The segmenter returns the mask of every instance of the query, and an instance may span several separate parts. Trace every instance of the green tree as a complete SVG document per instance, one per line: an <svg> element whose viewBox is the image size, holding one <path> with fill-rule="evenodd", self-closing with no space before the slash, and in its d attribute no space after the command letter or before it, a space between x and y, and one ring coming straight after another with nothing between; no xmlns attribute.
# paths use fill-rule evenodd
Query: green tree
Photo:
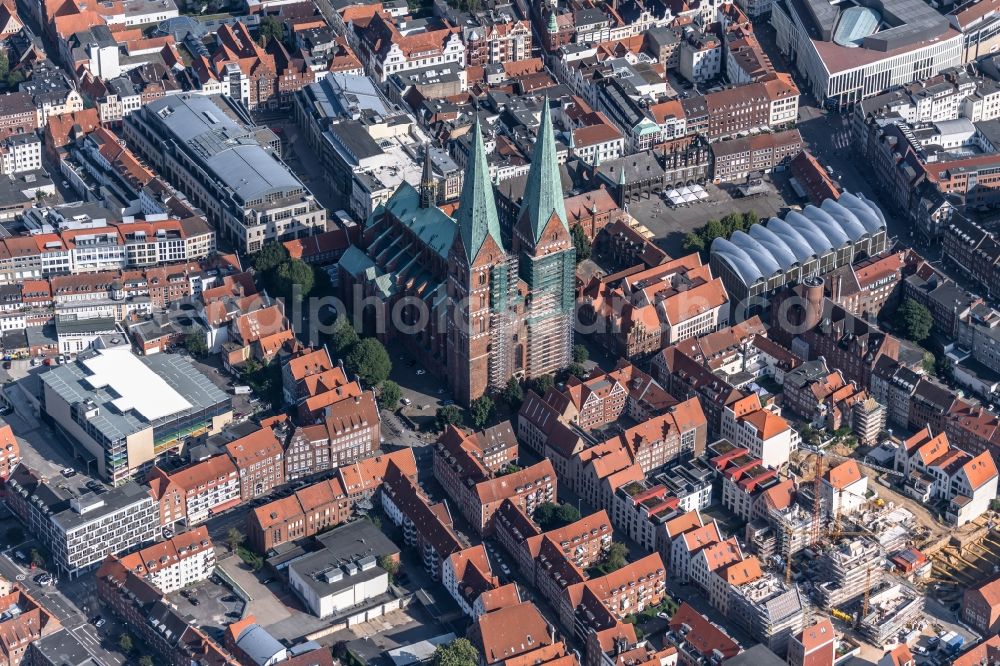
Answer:
<svg viewBox="0 0 1000 666"><path fill-rule="evenodd" d="M576 252L576 262L578 263L589 258L592 253L592 242L587 236L581 225L577 224L572 227L571 234Z"/></svg>
<svg viewBox="0 0 1000 666"><path fill-rule="evenodd" d="M397 407L402 396L401 387L395 382L390 380L386 380L381 383L379 390L379 401L382 407L389 410L393 410Z"/></svg>
<svg viewBox="0 0 1000 666"><path fill-rule="evenodd" d="M246 538L245 534L236 527L231 527L227 533L226 542L231 552L234 551L245 542Z"/></svg>
<svg viewBox="0 0 1000 666"><path fill-rule="evenodd" d="M901 333L906 339L916 342L922 342L929 336L933 323L932 315L928 308L911 298L907 298L898 308L895 314L895 322Z"/></svg>
<svg viewBox="0 0 1000 666"><path fill-rule="evenodd" d="M369 386L377 386L387 379L392 369L390 357L384 346L376 338L366 338L353 345L345 359L345 365L349 372L356 375Z"/></svg>
<svg viewBox="0 0 1000 666"><path fill-rule="evenodd" d="M935 358L931 352L925 351L922 358L922 369L929 375L934 375L936 371Z"/></svg>
<svg viewBox="0 0 1000 666"><path fill-rule="evenodd" d="M447 405L437 409L435 417L437 428L442 431L446 429L448 425L458 425L462 420L461 410L455 405Z"/></svg>
<svg viewBox="0 0 1000 666"><path fill-rule="evenodd" d="M694 232L687 232L682 239L682 249L686 252L690 253L697 252L701 253L705 250L705 246L704 242L699 234Z"/></svg>
<svg viewBox="0 0 1000 666"><path fill-rule="evenodd" d="M5 533L5 538L7 543L12 546L19 544L24 541L25 536L23 529L17 526L14 526L7 529Z"/></svg>
<svg viewBox="0 0 1000 666"><path fill-rule="evenodd" d="M262 247L254 256L253 261L253 267L258 273L265 274L270 272L290 258L287 250L282 243L275 241L268 241Z"/></svg>
<svg viewBox="0 0 1000 666"><path fill-rule="evenodd" d="M589 360L589 352L586 346L582 344L575 344L572 350L573 362L582 364L585 363Z"/></svg>
<svg viewBox="0 0 1000 666"><path fill-rule="evenodd" d="M250 550L243 545L237 547L236 551L241 560L254 572L260 571L263 567L264 563L263 558Z"/></svg>
<svg viewBox="0 0 1000 666"><path fill-rule="evenodd" d="M185 335L184 344L187 349L193 356L202 357L206 356L209 352L209 348L207 342L207 336L204 330L200 329Z"/></svg>
<svg viewBox="0 0 1000 666"><path fill-rule="evenodd" d="M478 666L479 662L479 654L477 650L469 640L464 638L458 638L450 643L439 645L435 650L433 654L433 662L434 666Z"/></svg>
<svg viewBox="0 0 1000 666"><path fill-rule="evenodd" d="M951 359L942 353L936 359L934 365L934 370L936 375L942 378L947 379L951 377L952 367L952 363Z"/></svg>
<svg viewBox="0 0 1000 666"><path fill-rule="evenodd" d="M19 83L25 80L26 76L22 70L17 70L7 76L6 81L7 81L7 85L11 90L17 87Z"/></svg>
<svg viewBox="0 0 1000 666"><path fill-rule="evenodd" d="M704 245L708 246L714 238L721 237L728 237L730 230L724 222L717 220L711 220L701 228L700 235Z"/></svg>
<svg viewBox="0 0 1000 666"><path fill-rule="evenodd" d="M134 648L134 643L131 635L127 633L122 633L118 639L118 646L122 653L127 655L131 653Z"/></svg>
<svg viewBox="0 0 1000 666"><path fill-rule="evenodd" d="M282 43L284 37L284 29L282 23L276 18L272 16L265 16L261 21L259 25L259 35L266 43L272 39Z"/></svg>
<svg viewBox="0 0 1000 666"><path fill-rule="evenodd" d="M379 567L386 571L390 582L394 581L398 573L400 567L399 562L388 555L383 555L378 558L377 563Z"/></svg>
<svg viewBox="0 0 1000 666"><path fill-rule="evenodd" d="M586 368L583 364L574 362L570 364L567 368L568 373L582 379L587 376L588 372Z"/></svg>
<svg viewBox="0 0 1000 666"><path fill-rule="evenodd" d="M143 655L138 661L138 666L154 666L154 661L152 657L148 655Z"/></svg>
<svg viewBox="0 0 1000 666"><path fill-rule="evenodd" d="M538 395L543 396L547 393L549 389L553 388L555 383L553 376L549 374L545 374L535 378L530 383L530 388L535 391Z"/></svg>
<svg viewBox="0 0 1000 666"><path fill-rule="evenodd" d="M501 399L508 404L511 410L515 411L519 409L523 401L524 393L520 383L515 377L510 377L505 387L500 394Z"/></svg>
<svg viewBox="0 0 1000 666"><path fill-rule="evenodd" d="M493 401L489 396L484 395L474 400L470 405L470 415L473 426L477 429L485 427L492 419L495 413L495 405Z"/></svg>
<svg viewBox="0 0 1000 666"><path fill-rule="evenodd" d="M559 528L579 520L581 516L579 510L574 506L570 504L557 504L550 502L545 502L538 506L533 514L533 518L544 531L548 531Z"/></svg>
<svg viewBox="0 0 1000 666"><path fill-rule="evenodd" d="M604 558L603 567L606 573L612 572L624 567L627 563L628 548L620 542L612 542Z"/></svg>
<svg viewBox="0 0 1000 666"><path fill-rule="evenodd" d="M580 511L573 505L568 503L564 503L559 505L558 509L556 511L556 518L565 525L571 524L581 519Z"/></svg>
<svg viewBox="0 0 1000 666"><path fill-rule="evenodd" d="M309 264L297 259L283 262L270 274L270 290L275 292L271 295L283 297L288 303L294 298L300 301L305 299L313 289L315 277L313 269Z"/></svg>
<svg viewBox="0 0 1000 666"><path fill-rule="evenodd" d="M328 345L333 356L345 357L359 341L359 337L357 333L346 316L342 316L336 322L333 330L328 337Z"/></svg>
<svg viewBox="0 0 1000 666"><path fill-rule="evenodd" d="M6 48L0 48L0 79L5 81L8 79L9 71L9 61L6 52Z"/></svg>
<svg viewBox="0 0 1000 666"><path fill-rule="evenodd" d="M46 566L46 558L43 552L37 548L31 550L30 557L31 564L35 566L40 568Z"/></svg>

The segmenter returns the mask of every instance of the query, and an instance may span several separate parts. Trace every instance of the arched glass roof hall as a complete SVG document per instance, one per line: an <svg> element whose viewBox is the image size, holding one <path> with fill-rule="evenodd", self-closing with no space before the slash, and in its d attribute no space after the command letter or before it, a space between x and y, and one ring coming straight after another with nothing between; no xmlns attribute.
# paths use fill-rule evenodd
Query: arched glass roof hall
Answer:
<svg viewBox="0 0 1000 666"><path fill-rule="evenodd" d="M772 218L764 224L755 224L745 233L737 230L730 239L717 238L712 242L711 252L729 264L742 280L748 286L810 260L885 230L884 216L875 204L861 196L844 192L839 200L827 199L818 207L809 204L800 212L790 212L784 220Z"/></svg>

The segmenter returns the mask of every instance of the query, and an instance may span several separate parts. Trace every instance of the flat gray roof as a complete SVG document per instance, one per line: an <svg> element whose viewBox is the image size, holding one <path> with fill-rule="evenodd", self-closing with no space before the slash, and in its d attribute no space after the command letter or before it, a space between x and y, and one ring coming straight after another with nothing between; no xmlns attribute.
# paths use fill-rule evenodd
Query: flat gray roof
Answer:
<svg viewBox="0 0 1000 666"><path fill-rule="evenodd" d="M283 162L260 145L255 138L256 128L244 127L230 116L228 111L207 96L191 95L173 95L149 102L145 108L157 116L165 129L180 143L185 144L190 151L200 158L206 169L235 193L236 197L244 203L263 199L270 195L288 196L306 192L306 188Z"/></svg>
<svg viewBox="0 0 1000 666"><path fill-rule="evenodd" d="M192 407L161 416L152 421L146 419L135 409L122 410L118 407L128 407L121 399L128 396L119 395L110 384L93 389L90 378L94 375L84 362L98 355L94 350L80 354L74 362L53 368L42 376L42 382L70 405L83 402L88 399L93 401L99 413L90 419L90 424L111 441L119 440L151 426L159 426L191 413L208 409L229 400L229 396L197 369L187 357L173 354L157 354L135 358L161 379L176 394L182 397Z"/></svg>

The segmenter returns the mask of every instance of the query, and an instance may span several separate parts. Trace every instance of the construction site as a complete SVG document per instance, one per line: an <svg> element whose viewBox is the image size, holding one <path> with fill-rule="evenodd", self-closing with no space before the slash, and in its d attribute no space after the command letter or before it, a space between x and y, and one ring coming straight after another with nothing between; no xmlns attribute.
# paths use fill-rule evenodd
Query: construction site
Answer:
<svg viewBox="0 0 1000 666"><path fill-rule="evenodd" d="M828 465L841 465L847 458L804 453L793 458L792 469L799 478L796 503L781 511L772 511L768 521L776 537L774 560L784 566L786 582L794 579L800 583L818 612L841 621L845 633L879 650L896 644L904 634L934 626L934 620L925 614L925 597L933 597L947 606L960 600L965 589L988 581L1000 572L1000 532L997 519L991 511L963 527L949 529L934 518L925 506L893 490L891 470L876 469L857 463L863 476L877 484L852 511L843 513L838 509L850 504L835 499L839 487L829 482Z"/></svg>
<svg viewBox="0 0 1000 666"><path fill-rule="evenodd" d="M976 587L994 578L1000 571L1000 530L996 516L985 515L972 522L957 529L947 537L925 545L922 551L930 560L932 564L930 577L923 579L927 592L945 604L960 601L965 589Z"/></svg>

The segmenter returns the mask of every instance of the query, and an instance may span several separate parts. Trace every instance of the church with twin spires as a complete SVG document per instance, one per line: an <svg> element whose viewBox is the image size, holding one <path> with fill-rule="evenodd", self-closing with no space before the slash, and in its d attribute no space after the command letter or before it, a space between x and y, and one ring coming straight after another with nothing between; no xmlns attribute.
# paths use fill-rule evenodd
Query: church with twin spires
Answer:
<svg viewBox="0 0 1000 666"><path fill-rule="evenodd" d="M419 189L404 182L387 202L371 214L356 245L348 249L339 262L339 286L350 311L360 313L365 334L375 334L391 350L401 345L431 372L447 380L456 400L465 405L483 395L503 388L511 377L528 379L557 372L571 363L574 334L575 251L564 205L549 104L545 100L521 206L512 229L501 229L481 125L475 124L459 205L453 217L437 205L436 186L427 157Z"/></svg>

